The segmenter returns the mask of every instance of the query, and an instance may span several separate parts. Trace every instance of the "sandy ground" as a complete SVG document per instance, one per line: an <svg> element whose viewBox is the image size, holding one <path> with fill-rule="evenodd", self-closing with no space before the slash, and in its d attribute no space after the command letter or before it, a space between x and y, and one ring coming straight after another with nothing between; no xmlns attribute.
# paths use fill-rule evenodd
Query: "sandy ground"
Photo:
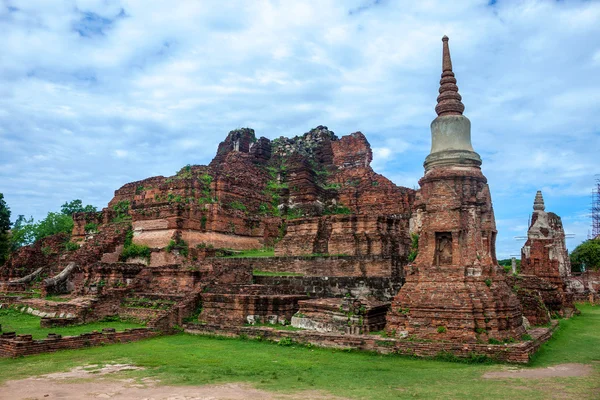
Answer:
<svg viewBox="0 0 600 400"><path fill-rule="evenodd" d="M141 369L131 365L116 364L103 367L92 365L83 366L64 373L55 373L33 378L16 381L10 381L0 387L0 400L44 400L48 399L77 400L106 399L121 400L141 399L148 400L232 400L236 399L247 400L298 400L302 399L313 400L344 400L339 397L334 397L318 391L304 391L293 394L281 394L258 390L247 384L235 383L218 385L192 386L158 386L156 381L149 379L138 381L132 379L116 380L106 376L116 372L135 369Z"/></svg>
<svg viewBox="0 0 600 400"><path fill-rule="evenodd" d="M319 391L304 391L291 394L281 394L255 389L251 385L240 383L198 386L163 386L151 378L146 378L139 380L118 378L110 375L122 371L141 369L132 365L120 364L112 364L107 366L89 365L77 367L68 372L56 373L15 381L10 381L0 387L0 400L44 400L48 399L79 400L105 399L122 400L238 400L343 400L343 398L329 395ZM528 369L509 367L501 371L484 373L483 378L514 378L531 379L586 376L592 373L593 366L581 364L562 364L546 368Z"/></svg>
<svg viewBox="0 0 600 400"><path fill-rule="evenodd" d="M546 368L524 369L515 368L496 372L488 372L483 375L483 378L514 378L535 379L559 377L575 377L588 376L593 371L593 367L589 365L572 363L570 364L561 364Z"/></svg>

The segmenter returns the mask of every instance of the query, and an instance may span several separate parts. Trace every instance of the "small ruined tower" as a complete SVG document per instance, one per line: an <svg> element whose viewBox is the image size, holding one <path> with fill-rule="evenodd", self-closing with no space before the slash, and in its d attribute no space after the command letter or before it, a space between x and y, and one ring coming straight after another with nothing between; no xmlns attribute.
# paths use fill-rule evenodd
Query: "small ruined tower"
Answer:
<svg viewBox="0 0 600 400"><path fill-rule="evenodd" d="M432 147L424 163L425 174L419 182L421 187L415 203L421 225L418 254L414 262L405 269L406 282L395 298L387 318L387 332L401 337L409 335L424 339L475 342L479 340L517 338L525 333L519 302L505 282L505 275L497 263L495 252L496 230L491 198L486 178L480 170L481 159L471 145L470 120L463 115L464 108L453 71L447 37L443 36L443 68L436 111L438 116L431 124Z"/></svg>
<svg viewBox="0 0 600 400"><path fill-rule="evenodd" d="M534 202L532 216L530 226L528 230L528 238L521 252L521 273L525 275L534 275L544 279L557 286L561 290L565 288L565 283L564 279L570 276L571 268L570 261L566 247L565 240L565 235L561 219L558 215L545 211L545 206L543 197L541 191L537 191Z"/></svg>

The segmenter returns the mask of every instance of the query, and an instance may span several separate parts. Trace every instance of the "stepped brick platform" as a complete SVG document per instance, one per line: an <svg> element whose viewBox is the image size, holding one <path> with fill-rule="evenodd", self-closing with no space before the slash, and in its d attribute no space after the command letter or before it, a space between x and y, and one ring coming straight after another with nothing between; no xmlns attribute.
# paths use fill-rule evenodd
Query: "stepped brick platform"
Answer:
<svg viewBox="0 0 600 400"><path fill-rule="evenodd" d="M255 270L263 272L284 273L295 273L307 276L320 277L384 277L401 276L401 264L388 257L372 256L360 256L336 255L324 256L282 256L276 257L232 258L228 259L220 258L209 258L205 260L207 265L220 266L229 266L238 268L247 267L251 270Z"/></svg>
<svg viewBox="0 0 600 400"><path fill-rule="evenodd" d="M279 295L245 294L202 293L202 300L203 310L198 319L210 323L237 325L243 325L247 323L261 322L265 322L269 320L282 321L290 321L292 317L298 310L298 301L308 297L305 295Z"/></svg>
<svg viewBox="0 0 600 400"><path fill-rule="evenodd" d="M291 323L294 327L323 332L344 332L354 334L368 333L382 330L386 324L386 314L389 307L389 303L365 299L361 300L349 298L327 298L323 299L305 300L298 301L299 309L297 314L292 317Z"/></svg>
<svg viewBox="0 0 600 400"><path fill-rule="evenodd" d="M219 335L229 337L241 337L263 340L279 341L283 339L290 339L300 344L329 348L373 351L384 354L394 354L423 357L431 357L442 356L450 354L460 358L472 358L476 356L485 356L497 361L522 364L526 364L543 343L549 339L558 325L555 320L550 328L537 328L527 331L533 340L517 343L497 344L466 343L431 341L413 341L405 339L379 337L375 335L349 335L333 333L326 333L306 330L296 331L279 330L267 327L235 326L229 326L206 324L188 324L184 327L186 333L201 335Z"/></svg>
<svg viewBox="0 0 600 400"><path fill-rule="evenodd" d="M269 288L274 292L281 294L308 294L312 297L322 298L331 297L344 297L348 296L359 299L370 298L390 302L397 293L402 285L402 280L398 280L384 277L326 277L283 276L253 276L254 283Z"/></svg>

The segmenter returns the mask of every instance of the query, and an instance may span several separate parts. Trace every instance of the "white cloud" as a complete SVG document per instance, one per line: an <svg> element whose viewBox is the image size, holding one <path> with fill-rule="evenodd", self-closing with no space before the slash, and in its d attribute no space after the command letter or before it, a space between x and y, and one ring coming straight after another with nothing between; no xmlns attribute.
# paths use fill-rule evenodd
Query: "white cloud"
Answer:
<svg viewBox="0 0 600 400"><path fill-rule="evenodd" d="M126 158L128 155L129 154L128 151L124 150L123 150L118 149L114 151L115 156L118 158Z"/></svg>

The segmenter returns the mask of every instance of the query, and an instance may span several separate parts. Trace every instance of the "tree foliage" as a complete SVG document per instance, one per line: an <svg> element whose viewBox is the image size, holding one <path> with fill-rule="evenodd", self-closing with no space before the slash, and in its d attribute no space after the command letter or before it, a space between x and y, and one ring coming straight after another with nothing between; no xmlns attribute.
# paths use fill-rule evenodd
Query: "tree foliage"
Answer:
<svg viewBox="0 0 600 400"><path fill-rule="evenodd" d="M596 270L600 269L600 240L597 239L593 240L588 240L582 243L571 252L570 257L573 271L578 272L582 272L586 270Z"/></svg>
<svg viewBox="0 0 600 400"><path fill-rule="evenodd" d="M74 225L72 214L76 212L96 212L96 207L89 205L84 206L81 200L77 199L63 204L60 212L49 212L45 218L35 223L33 217L27 218L23 215L19 215L11 232L11 250L13 251L22 246L28 245L46 237L59 233L71 234Z"/></svg>
<svg viewBox="0 0 600 400"><path fill-rule="evenodd" d="M83 206L81 199L76 199L69 202L65 202L61 207L61 213L67 215L72 216L73 213L80 212L98 212L95 206L89 205Z"/></svg>
<svg viewBox="0 0 600 400"><path fill-rule="evenodd" d="M9 232L11 225L10 218L11 212L4 199L4 195L0 192L0 265L2 265L6 260L10 251L10 245Z"/></svg>
<svg viewBox="0 0 600 400"><path fill-rule="evenodd" d="M17 219L11 232L11 250L14 251L20 247L26 245L30 244L34 242L34 228L35 226L33 216L28 219L23 215L19 215Z"/></svg>

